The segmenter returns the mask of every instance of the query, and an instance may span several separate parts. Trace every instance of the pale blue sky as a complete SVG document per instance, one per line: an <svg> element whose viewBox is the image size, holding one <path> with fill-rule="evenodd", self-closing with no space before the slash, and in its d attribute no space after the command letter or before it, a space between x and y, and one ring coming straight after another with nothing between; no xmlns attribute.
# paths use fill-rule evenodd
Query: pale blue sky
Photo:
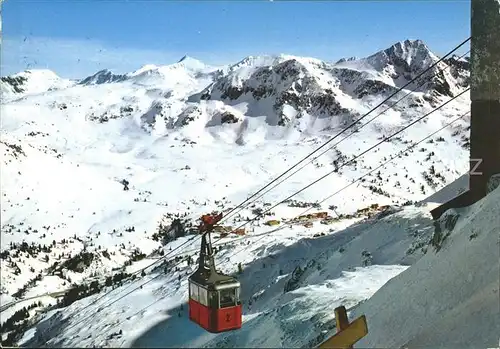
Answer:
<svg viewBox="0 0 500 349"><path fill-rule="evenodd" d="M79 78L107 68L119 73L135 70L145 64L170 64L187 54L210 64L222 64L235 62L249 55L284 53L333 60L349 56L366 56L404 39L422 39L436 54L443 54L470 35L470 1L445 0L441 1L293 1L199 1L115 0L5 0L2 9L3 28L2 75L7 75L29 68L49 68L64 77Z"/></svg>

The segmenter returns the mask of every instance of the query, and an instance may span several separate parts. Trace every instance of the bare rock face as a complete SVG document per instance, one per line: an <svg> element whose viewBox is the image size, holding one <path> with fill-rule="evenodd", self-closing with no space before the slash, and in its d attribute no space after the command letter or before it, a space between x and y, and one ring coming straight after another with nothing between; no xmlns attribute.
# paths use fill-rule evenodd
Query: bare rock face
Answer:
<svg viewBox="0 0 500 349"><path fill-rule="evenodd" d="M224 124L229 124L236 123L239 121L240 121L235 115L227 111L221 114L221 123Z"/></svg>
<svg viewBox="0 0 500 349"><path fill-rule="evenodd" d="M107 83L119 82L127 80L126 79L126 75L115 74L113 73L109 70L105 69L98 72L93 75L88 77L84 79L79 82L80 85L97 85Z"/></svg>
<svg viewBox="0 0 500 349"><path fill-rule="evenodd" d="M278 126L286 126L291 120L290 116L283 110L288 107L292 107L297 113L297 118L306 113L318 115L333 116L344 113L349 113L348 109L343 107L336 99L336 94L330 89L321 86L315 73L298 60L292 59L275 60L272 64L258 67L247 77L242 80L237 71L230 72L226 75L221 77L210 86L200 93L200 100L220 100L230 104L236 104L243 101L250 101L255 104L264 103L272 105L275 117L267 119L270 124Z"/></svg>
<svg viewBox="0 0 500 349"><path fill-rule="evenodd" d="M499 185L500 187L500 173L498 174L496 174L490 177L490 179L488 180L486 192L487 194L491 192L497 188Z"/></svg>
<svg viewBox="0 0 500 349"><path fill-rule="evenodd" d="M436 221L434 222L434 226L435 230L429 244L431 246L438 252L443 246L443 245L452 232L458 219L459 219L460 215L455 209L450 209L445 211L443 215Z"/></svg>
<svg viewBox="0 0 500 349"><path fill-rule="evenodd" d="M25 91L24 87L22 86L25 84L28 79L26 77L22 76L8 76L4 77L1 77L0 81L12 87L13 91L17 93L21 93Z"/></svg>
<svg viewBox="0 0 500 349"><path fill-rule="evenodd" d="M432 53L422 40L405 40L394 45L387 49L377 53L362 60L379 71L392 78L395 82L395 86L400 87L415 78L417 79L414 83L410 84L408 88L428 91L430 98L434 101L441 96L452 97L461 89L456 87L463 87L468 85L469 74L468 74L470 63L465 59L460 59L455 55L438 63L439 57ZM425 69L430 69L427 73L420 75Z"/></svg>
<svg viewBox="0 0 500 349"><path fill-rule="evenodd" d="M397 43L386 49L365 58L356 58L342 59L334 64L312 59L291 56L259 57L249 57L229 68L227 72L218 74L213 83L197 94L195 99L221 101L229 105L244 103L251 105L250 109L267 114L266 122L272 126L287 126L307 114L318 117L351 118L359 112L352 108L352 104L342 105L349 99L359 100L364 103L378 97L385 98L395 94L401 86L425 94L409 104L396 105L396 109L420 108L427 104L437 106L443 98L453 97L469 84L469 61L456 55L440 62L438 57L420 40L406 40ZM420 75L425 69L430 69L427 73ZM272 110L268 111L265 106L272 106ZM413 78L418 79L408 85Z"/></svg>
<svg viewBox="0 0 500 349"><path fill-rule="evenodd" d="M174 126L177 127L187 126L187 125L196 120L199 119L202 114L202 112L199 106L195 105L191 105L184 109L175 122Z"/></svg>

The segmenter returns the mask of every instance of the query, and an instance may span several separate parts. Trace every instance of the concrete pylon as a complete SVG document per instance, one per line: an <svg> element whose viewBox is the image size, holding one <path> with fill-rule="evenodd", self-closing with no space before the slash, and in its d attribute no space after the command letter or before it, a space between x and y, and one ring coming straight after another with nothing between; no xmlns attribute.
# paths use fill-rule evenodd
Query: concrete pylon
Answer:
<svg viewBox="0 0 500 349"><path fill-rule="evenodd" d="M468 191L431 211L433 218L437 219L448 209L469 206L484 197L487 193L488 182L493 175L500 174L500 0L471 0L471 88L470 92L471 100L470 157L469 187Z"/></svg>

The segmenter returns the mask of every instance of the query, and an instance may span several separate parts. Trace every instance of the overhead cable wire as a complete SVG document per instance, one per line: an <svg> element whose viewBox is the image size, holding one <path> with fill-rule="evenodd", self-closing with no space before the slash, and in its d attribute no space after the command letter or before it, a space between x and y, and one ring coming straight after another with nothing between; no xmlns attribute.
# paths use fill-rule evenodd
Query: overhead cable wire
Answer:
<svg viewBox="0 0 500 349"><path fill-rule="evenodd" d="M368 172L354 180L350 183L337 191L318 202L318 204L322 204L333 197L371 174L375 171L381 168L391 162L395 159L401 157L405 153L411 150L431 137L440 132L454 123L458 121L471 112L469 111L455 118L437 130L428 135L417 142L411 145L397 154L393 156ZM295 220L299 217L304 215L314 207L309 207L291 220ZM269 234L281 230L285 229L286 225L275 229L268 232ZM224 257L228 260L240 252L236 252L228 257ZM261 238L260 238L255 241L259 241L267 236L268 234L264 233Z"/></svg>
<svg viewBox="0 0 500 349"><path fill-rule="evenodd" d="M391 162L395 159L400 157L407 152L413 149L417 146L425 141L461 119L465 116L470 113L469 111L455 118L440 128L421 139L417 142L412 144L391 157L390 158L368 172L352 181L352 182L326 197L318 203L321 204L335 196L374 172ZM139 310L132 315L128 316L112 327L116 328L127 321L169 296L167 293ZM287 228L284 226L265 233L261 238L256 241L258 241L272 233ZM248 248L244 248L239 250L224 259L228 260L238 254L246 250ZM310 207L294 217L292 221L305 214L310 211L313 207ZM243 240L243 238L235 240Z"/></svg>
<svg viewBox="0 0 500 349"><path fill-rule="evenodd" d="M260 218L266 213L277 207L279 205L314 185L328 176L336 172L341 168L351 163L360 157L371 151L383 143L386 142L395 136L401 133L435 112L439 110L459 97L470 90L470 87L461 92L427 113L387 137L385 137L379 142L367 149L350 160L346 161L336 169L325 174L301 189L295 192L286 198L257 215L252 219L239 226L236 230L242 228L247 224ZM158 275L140 285L98 310L99 311L110 306L151 282L163 275L161 272ZM185 261L181 261L181 262L173 266L174 267ZM218 242L221 238L214 241ZM95 314L91 314L93 317Z"/></svg>
<svg viewBox="0 0 500 349"><path fill-rule="evenodd" d="M288 201L293 197L301 193L330 175L336 172L340 169L354 161L377 147L381 144L389 140L419 122L433 113L439 110L459 97L470 90L469 87L461 92L427 113L413 121L396 132L387 137L385 137L379 142L352 158L352 159L345 162L333 170L318 178L306 186L299 190L293 193L289 196L272 206L261 212L252 219L245 222L241 225L234 230L240 229L247 224L256 220L262 217L267 213L281 204Z"/></svg>
<svg viewBox="0 0 500 349"><path fill-rule="evenodd" d="M374 111L399 93L404 89L409 86L435 67L447 57L470 41L471 37L469 37L456 46L450 51L435 62L426 69L419 73L415 77L399 88L361 117L347 126L334 136L310 153L293 165L288 169L248 198L225 214L227 216L244 205L278 180L287 174L303 162L316 153L342 134L349 129L355 126Z"/></svg>
<svg viewBox="0 0 500 349"><path fill-rule="evenodd" d="M274 185L261 192L258 196L255 197L245 205L236 210L231 214L226 214L225 218L229 220L229 216L233 216L242 210L247 206L253 203L278 186L282 183L287 180L310 164L326 153L331 150L344 141L352 136L354 132L349 134L323 151L318 155L311 159L293 172L284 178ZM370 119L362 125L355 130L358 131L389 110L393 108L400 102L414 92L426 82L425 80L421 80L423 81L414 89L408 92L391 105L375 116ZM460 59L471 51L467 51L457 59ZM450 67L447 65L447 66L443 68L438 72L442 72Z"/></svg>
<svg viewBox="0 0 500 349"><path fill-rule="evenodd" d="M241 207L268 188L275 182L280 179L303 162L323 148L339 136L349 129L355 126L375 110L425 74L430 71L447 57L464 45L470 40L470 36L426 69L418 74L412 79L361 117L353 122L327 141L299 161L287 170L256 192L241 203L227 212L222 220L233 212ZM194 235L194 236L172 250L166 255L145 267L133 273L135 274L141 272L164 260L172 253L191 241L195 239L199 235ZM313 185L335 171L332 172L320 178L306 187L288 197L265 211L261 213L261 215L268 212L277 206L287 201L294 196ZM87 307L102 299L114 291L113 289L98 298L85 307ZM139 288L136 288L120 297L116 301L104 306L104 308L127 296ZM256 218L246 222L241 226L238 229L255 220ZM403 98L404 98L409 94L407 94L386 110L384 112L391 108ZM440 108L447 104L450 100L437 108ZM316 159L325 153L325 151L315 158ZM156 277L155 277L145 283L153 281ZM423 117L437 110L435 109ZM383 112L378 114L375 118L382 114ZM95 314L91 314L89 318L93 316ZM454 99L460 95L453 97ZM276 187L277 185L270 189L270 190ZM372 121L373 117L368 123ZM410 126L414 124L415 123L411 123ZM357 157L351 160L351 161L356 159ZM367 124L366 122L362 127Z"/></svg>

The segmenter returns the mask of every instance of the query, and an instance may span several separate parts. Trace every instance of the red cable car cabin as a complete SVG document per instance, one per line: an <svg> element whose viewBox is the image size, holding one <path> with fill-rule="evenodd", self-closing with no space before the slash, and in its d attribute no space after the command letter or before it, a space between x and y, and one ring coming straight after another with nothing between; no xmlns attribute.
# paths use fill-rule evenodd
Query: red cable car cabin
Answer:
<svg viewBox="0 0 500 349"><path fill-rule="evenodd" d="M229 276L219 274L220 282L199 284L192 279L189 280L189 318L203 328L212 333L216 333L233 330L241 328L242 320L242 306L239 297L240 283Z"/></svg>
<svg viewBox="0 0 500 349"><path fill-rule="evenodd" d="M242 322L242 305L240 299L240 284L235 278L216 272L215 267L212 248L208 229L202 236L199 264L198 270L189 277L189 319L209 332L216 333L233 330L241 328Z"/></svg>

